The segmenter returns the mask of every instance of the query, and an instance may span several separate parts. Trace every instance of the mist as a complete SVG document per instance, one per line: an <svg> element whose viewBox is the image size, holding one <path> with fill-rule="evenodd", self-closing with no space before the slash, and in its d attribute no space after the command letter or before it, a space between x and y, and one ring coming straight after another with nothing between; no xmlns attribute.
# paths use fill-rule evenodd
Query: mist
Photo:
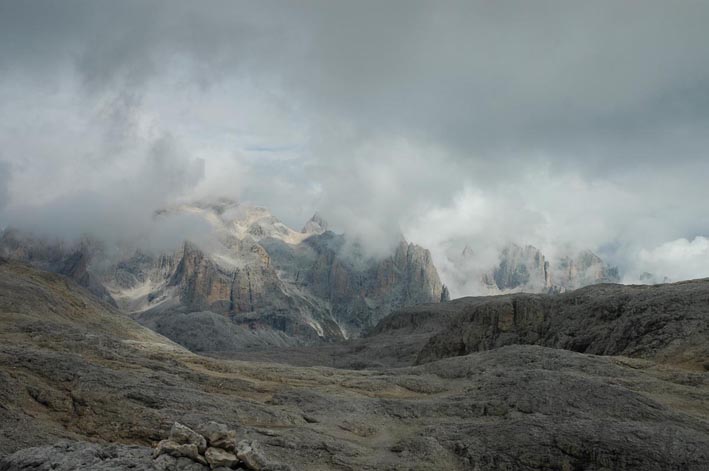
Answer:
<svg viewBox="0 0 709 471"><path fill-rule="evenodd" d="M620 268L626 282L638 281L644 272L674 280L709 276L707 189L705 178L709 173L709 49L709 4L685 1L668 8L666 2L533 2L415 2L359 3L305 2L293 7L280 2L187 2L31 1L0 4L0 224L67 239L89 234L108 241L135 240L153 247L169 247L204 233L205 225L192 217L156 221L154 211L182 202L223 196L267 207L286 223L298 229L317 210L338 230L356 236L372 254L384 254L402 236L431 250L442 277L456 295L473 294L474 285L451 260L467 245L481 268L495 261L498 249L508 243L537 245L548 257L590 249Z"/></svg>

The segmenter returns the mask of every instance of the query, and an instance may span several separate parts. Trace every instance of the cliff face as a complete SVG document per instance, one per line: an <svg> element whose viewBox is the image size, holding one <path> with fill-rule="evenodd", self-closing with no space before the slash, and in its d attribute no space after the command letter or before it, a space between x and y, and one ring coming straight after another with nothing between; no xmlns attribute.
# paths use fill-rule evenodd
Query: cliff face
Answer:
<svg viewBox="0 0 709 471"><path fill-rule="evenodd" d="M628 286L611 284L591 286L558 295L520 294L483 298L461 298L456 305L450 303L450 308L457 311L448 325L430 339L419 355L418 361L423 362L516 344L535 345L597 355L618 355L641 358L681 365L694 369L706 370L709 366L709 347L706 341L709 330L708 302L709 279L654 286Z"/></svg>
<svg viewBox="0 0 709 471"><path fill-rule="evenodd" d="M327 222L316 214L301 231L295 231L278 220L265 209L240 205L226 200L213 204L196 204L159 212L158 218L186 212L200 217L212 227L211 233L200 242L186 242L177 250L160 253L134 252L131 256L109 259L102 251L75 250L58 243L40 243L17 235L5 234L0 248L5 256L32 262L40 268L69 276L96 295L131 313L140 321L163 333L183 332L184 323L215 322L210 313L219 315L233 324L244 344L286 344L341 339L358 336L396 308L421 303L439 302L443 296L443 287L428 250L402 240L387 257L376 258L366 255L361 246L344 236L327 230ZM201 350L209 350L209 341L189 340ZM194 332L205 330L195 325Z"/></svg>
<svg viewBox="0 0 709 471"><path fill-rule="evenodd" d="M502 290L522 288L535 291L547 291L552 285L549 263L541 252L536 248L530 245L523 247L511 245L502 250L500 257L500 264L493 270L491 275L486 275L484 281L489 285L493 285Z"/></svg>
<svg viewBox="0 0 709 471"><path fill-rule="evenodd" d="M390 256L380 259L365 256L356 244L350 244L345 236L320 229L326 225L320 218L316 229L303 233L302 241L277 226L277 231L268 230L275 225L269 216L269 225L258 221L250 224L243 239L229 239L224 252L207 252L190 243L170 257L162 257L172 260L162 280L138 283L132 287L114 290L115 296L126 309L142 313L138 319L154 318L157 312L180 311L210 311L228 316L232 321L249 325L257 329L275 329L306 340L322 339L340 339L358 335L398 307L441 301L443 286L427 249L401 241ZM159 266L150 266L141 268L132 277L136 280L155 280ZM131 293L140 293L141 300L129 299ZM110 276L106 281L111 286L115 286Z"/></svg>
<svg viewBox="0 0 709 471"><path fill-rule="evenodd" d="M551 292L561 292L599 283L617 283L620 279L617 268L611 267L593 252L586 250L574 256L564 256L550 262L539 249L530 245L522 247L512 244L501 250L499 265L483 275L482 280L483 285L489 289L502 292L511 291L518 291L542 293Z"/></svg>
<svg viewBox="0 0 709 471"><path fill-rule="evenodd" d="M574 258L568 257L562 257L559 262L556 268L555 278L557 281L556 285L566 290L573 290L584 286L601 283L616 283L620 280L617 268L608 266L600 257L590 251L583 251Z"/></svg>
<svg viewBox="0 0 709 471"><path fill-rule="evenodd" d="M306 242L311 260L311 267L305 270L303 277L304 286L316 295L325 299L330 304L334 317L343 327L349 335L355 335L372 326L396 308L410 305L440 301L443 288L429 251L413 244L402 241L396 246L393 254L382 259L368 258L362 255L356 247L350 249L344 236L328 232L309 238ZM273 253L282 253L279 249ZM281 260L273 261L282 264Z"/></svg>

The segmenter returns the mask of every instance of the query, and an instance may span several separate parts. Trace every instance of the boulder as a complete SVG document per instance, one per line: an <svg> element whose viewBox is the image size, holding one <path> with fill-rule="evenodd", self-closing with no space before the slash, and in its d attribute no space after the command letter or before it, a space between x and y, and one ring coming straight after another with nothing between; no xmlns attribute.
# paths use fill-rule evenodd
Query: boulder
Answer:
<svg viewBox="0 0 709 471"><path fill-rule="evenodd" d="M154 459L164 454L177 458L183 457L188 458L198 463L206 465L207 463L204 457L200 455L197 445L189 443L190 444L180 444L168 439L169 440L162 440L158 445L153 454Z"/></svg>
<svg viewBox="0 0 709 471"><path fill-rule="evenodd" d="M175 422L172 427L170 432L169 439L170 440L178 444L192 444L196 446L200 454L205 452L207 445L207 441L203 436L191 429L177 422Z"/></svg>
<svg viewBox="0 0 709 471"><path fill-rule="evenodd" d="M232 468L238 464L237 456L232 453L219 448L210 447L206 450L205 455L206 460L212 469L221 467Z"/></svg>
<svg viewBox="0 0 709 471"><path fill-rule="evenodd" d="M268 465L268 461L259 448L257 441L240 440L236 446L236 454L239 460L241 460L248 470L259 471L266 469Z"/></svg>
<svg viewBox="0 0 709 471"><path fill-rule="evenodd" d="M229 430L227 426L213 421L212 421L199 425L197 428L202 435L206 438L209 446L223 449L232 452L235 450L236 442L236 432L233 430Z"/></svg>

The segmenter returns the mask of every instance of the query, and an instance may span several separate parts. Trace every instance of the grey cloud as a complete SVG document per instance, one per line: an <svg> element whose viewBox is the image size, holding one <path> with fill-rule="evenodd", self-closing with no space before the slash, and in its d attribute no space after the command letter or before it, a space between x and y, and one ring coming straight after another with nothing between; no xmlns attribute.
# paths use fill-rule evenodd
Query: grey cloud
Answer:
<svg viewBox="0 0 709 471"><path fill-rule="evenodd" d="M641 2L473 1L308 2L72 1L0 2L0 128L20 196L58 215L90 196L94 209L62 219L88 227L93 219L122 227L135 217L149 227L149 211L177 199L217 192L267 205L294 226L318 208L337 227L359 235L380 252L401 232L443 252L468 241L481 252L507 238L549 247L584 244L631 270L643 250L651 251L667 242L709 234L709 219L703 218L709 142L709 33L709 4L695 0L668 5L660 0ZM481 198L481 216L460 201L470 189ZM28 221L51 216L8 208ZM87 179L72 190L68 176L78 172ZM52 117L39 125L31 120L36 115ZM256 132L247 125L260 119L263 123ZM261 144L277 151L258 155ZM71 90L59 101L54 90ZM47 103L31 98L42 93Z"/></svg>
<svg viewBox="0 0 709 471"><path fill-rule="evenodd" d="M9 183L11 179L11 168L9 163L4 161L0 160L0 214L7 204L9 200Z"/></svg>
<svg viewBox="0 0 709 471"><path fill-rule="evenodd" d="M463 153L499 160L532 149L552 154L550 158L562 167L582 165L592 172L603 173L622 156L625 162L661 164L673 146L703 138L709 119L709 99L705 90L709 77L709 52L705 47L709 6L702 2L682 2L668 9L663 1L643 2L642 9L630 2L445 2L435 5L425 2L307 2L296 6L275 2L213 2L207 6L190 2L98 2L6 2L1 26L5 65L46 66L54 61L73 64L91 89L115 86L139 87L145 80L159 76L172 61L183 59L189 62L193 80L209 83L230 74L244 74L258 80L283 82L294 97L301 96L319 117L331 114L348 119L364 131L383 135L399 133L443 142ZM685 135L676 135L679 126Z"/></svg>
<svg viewBox="0 0 709 471"><path fill-rule="evenodd" d="M74 191L69 191L43 204L16 204L7 209L7 221L13 226L39 235L73 239L87 235L112 243L135 242L147 243L152 246L178 243L186 238L194 236L204 229L204 223L190 217L170 218L166 223L155 220L155 211L173 204L184 192L194 188L204 176L204 161L187 155L171 136L161 136L149 145L144 159L139 159L135 169L128 175L121 175L114 179L102 179L99 187L82 187L79 183ZM182 230L174 231L178 226ZM77 175L77 182L82 175Z"/></svg>

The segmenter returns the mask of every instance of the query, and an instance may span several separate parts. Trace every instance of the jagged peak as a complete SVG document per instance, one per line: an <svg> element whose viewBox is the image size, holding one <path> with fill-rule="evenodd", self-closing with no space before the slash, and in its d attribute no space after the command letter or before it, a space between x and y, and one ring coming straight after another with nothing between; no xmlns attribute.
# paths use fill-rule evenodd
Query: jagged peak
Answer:
<svg viewBox="0 0 709 471"><path fill-rule="evenodd" d="M301 231L302 233L313 234L321 234L327 231L329 227L328 222L316 211L313 216L306 222Z"/></svg>

